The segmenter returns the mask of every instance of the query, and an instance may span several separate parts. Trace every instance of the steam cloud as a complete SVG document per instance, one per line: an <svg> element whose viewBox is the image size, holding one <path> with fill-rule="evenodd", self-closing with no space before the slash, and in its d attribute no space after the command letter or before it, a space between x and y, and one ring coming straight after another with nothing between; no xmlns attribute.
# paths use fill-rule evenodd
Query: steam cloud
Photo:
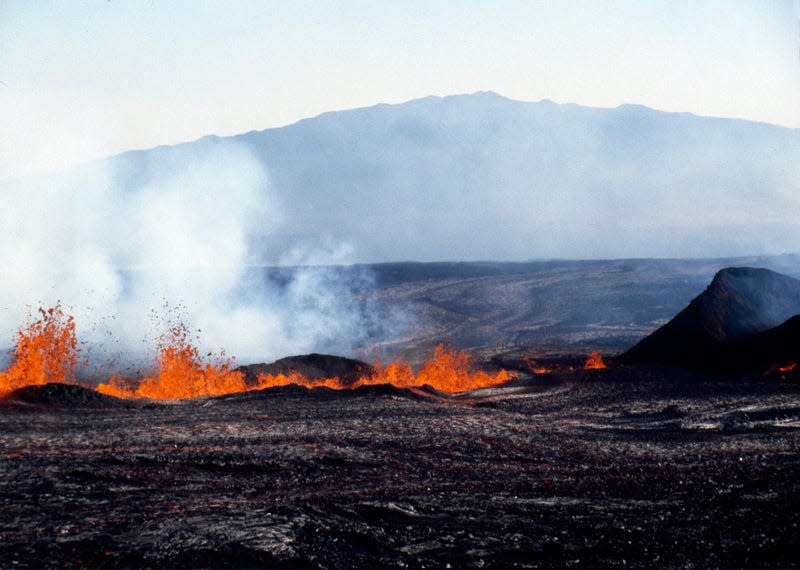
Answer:
<svg viewBox="0 0 800 570"><path fill-rule="evenodd" d="M175 319L198 331L201 350L216 352L223 348L242 362L326 349L348 352L377 327L369 307L352 292L369 281L369 274L352 272L346 274L317 266L287 271L281 282L265 279L265 272L253 266L253 262L302 265L346 262L347 248L338 243L325 250L306 250L298 243L274 260L260 258L254 246L283 231L284 218L263 166L243 146L215 141L208 144L164 149L145 158L134 154L83 168L70 174L13 183L2 188L0 255L4 276L0 283L0 328L9 340L31 310L61 301L76 318L79 337L91 347L103 346L105 356L124 354L132 363L151 355L156 340ZM135 182L122 189L119 181L133 170ZM104 360L95 349L94 361Z"/></svg>

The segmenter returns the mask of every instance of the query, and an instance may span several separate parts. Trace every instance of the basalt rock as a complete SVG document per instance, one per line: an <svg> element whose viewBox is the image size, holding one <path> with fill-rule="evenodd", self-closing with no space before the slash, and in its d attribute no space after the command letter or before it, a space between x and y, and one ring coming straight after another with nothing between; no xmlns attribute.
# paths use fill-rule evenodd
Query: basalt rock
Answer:
<svg viewBox="0 0 800 570"><path fill-rule="evenodd" d="M32 385L19 388L8 394L2 399L3 405L44 406L71 407L129 407L135 404L129 401L99 393L94 390L79 385L59 383L48 383L41 385Z"/></svg>
<svg viewBox="0 0 800 570"><path fill-rule="evenodd" d="M720 370L731 373L737 372L775 374L782 379L800 379L800 372L797 368L797 363L800 363L800 315L796 315L778 326L738 341L727 343L721 348L718 360Z"/></svg>

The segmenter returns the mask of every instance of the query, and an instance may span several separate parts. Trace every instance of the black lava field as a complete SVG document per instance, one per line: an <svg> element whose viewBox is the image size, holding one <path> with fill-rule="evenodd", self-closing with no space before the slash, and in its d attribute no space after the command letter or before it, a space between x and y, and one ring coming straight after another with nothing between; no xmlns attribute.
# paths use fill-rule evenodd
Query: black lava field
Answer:
<svg viewBox="0 0 800 570"><path fill-rule="evenodd" d="M340 392L289 387L211 399L161 403L130 402L100 396L79 388L49 385L4 400L0 414L0 567L393 567L795 567L800 518L800 384L762 380L724 381L656 367L610 365L608 370L574 371L519 379L506 386L451 397L424 389L401 390L384 385Z"/></svg>

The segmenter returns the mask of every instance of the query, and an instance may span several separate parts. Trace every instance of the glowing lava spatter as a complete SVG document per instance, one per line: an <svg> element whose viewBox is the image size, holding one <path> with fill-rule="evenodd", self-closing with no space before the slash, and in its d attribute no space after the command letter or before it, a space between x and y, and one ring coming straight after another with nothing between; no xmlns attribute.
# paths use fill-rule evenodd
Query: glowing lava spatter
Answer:
<svg viewBox="0 0 800 570"><path fill-rule="evenodd" d="M786 380L794 373L797 368L797 362L790 362L784 365L776 364L770 367L763 375L768 376L776 373L780 380Z"/></svg>
<svg viewBox="0 0 800 570"><path fill-rule="evenodd" d="M386 365L376 364L370 373L351 383L346 383L337 378L310 379L296 372L274 375L260 374L255 384L248 384L242 371L233 370L234 359L219 353L215 363L206 363L190 340L188 330L184 325L177 325L161 338L154 372L140 380L124 378L121 374L115 374L95 388L98 392L116 397L173 400L214 396L294 384L314 388L352 389L367 385L388 384L403 388L427 385L444 392L461 392L494 386L508 381L515 376L504 370L490 372L474 369L471 357L465 352L448 351L441 345L436 346L433 355L415 373L408 363L395 361ZM40 309L41 318L17 333L12 365L6 372L0 373L0 396L23 386L44 384L50 382L74 383L78 352L74 320L57 305L49 309Z"/></svg>
<svg viewBox="0 0 800 570"><path fill-rule="evenodd" d="M596 351L591 353L590 357L586 361L584 365L584 369L589 370L603 369L607 368L607 367L598 351Z"/></svg>
<svg viewBox="0 0 800 570"><path fill-rule="evenodd" d="M506 382L512 378L512 374L504 370L493 373L473 369L473 363L471 357L465 352L446 351L442 345L438 345L432 358L425 362L417 374L415 380L418 385L429 385L439 390L450 392L459 392L490 387Z"/></svg>
<svg viewBox="0 0 800 570"><path fill-rule="evenodd" d="M545 375L550 373L552 371L548 368L543 366L538 365L534 359L530 357L526 356L523 359L527 367L529 372L534 375Z"/></svg>
<svg viewBox="0 0 800 570"><path fill-rule="evenodd" d="M204 363L200 357L198 349L190 343L187 327L179 324L161 339L157 359L155 373L143 379L134 387L129 387L121 377L113 377L107 382L98 386L96 391L109 395L128 398L144 398L166 400L171 400L220 395L244 391L250 389L245 384L243 373L231 369L235 360L220 353L217 364Z"/></svg>
<svg viewBox="0 0 800 570"><path fill-rule="evenodd" d="M371 374L362 377L352 384L345 384L337 378L309 379L297 373L276 375L262 374L258 376L258 389L292 384L296 384L312 388L324 386L335 389L351 389L366 385L389 384L403 388L427 385L444 392L461 392L494 386L505 382L513 378L512 374L504 370L493 373L473 369L471 357L465 352L447 351L441 344L436 346L433 356L422 365L418 372L414 372L409 364L401 362L393 362L387 365L376 364Z"/></svg>
<svg viewBox="0 0 800 570"><path fill-rule="evenodd" d="M12 365L4 372L0 373L0 396L27 385L41 385L49 382L74 383L79 351L75 330L74 317L65 314L60 303L47 309L39 308L40 319L31 322L24 328L17 332L14 345Z"/></svg>

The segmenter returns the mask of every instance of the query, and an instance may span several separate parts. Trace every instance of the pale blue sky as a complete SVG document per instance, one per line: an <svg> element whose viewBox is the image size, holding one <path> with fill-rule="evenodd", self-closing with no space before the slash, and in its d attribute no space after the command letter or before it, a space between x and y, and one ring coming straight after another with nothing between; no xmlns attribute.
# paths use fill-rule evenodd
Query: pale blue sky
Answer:
<svg viewBox="0 0 800 570"><path fill-rule="evenodd" d="M664 110L749 119L800 128L800 30L797 0L651 1L411 1L275 2L121 0L60 2L0 0L0 180L128 150L189 140L211 133L225 135L283 125L321 112L436 95L493 90L511 98L533 101L543 99L607 107L633 102Z"/></svg>

